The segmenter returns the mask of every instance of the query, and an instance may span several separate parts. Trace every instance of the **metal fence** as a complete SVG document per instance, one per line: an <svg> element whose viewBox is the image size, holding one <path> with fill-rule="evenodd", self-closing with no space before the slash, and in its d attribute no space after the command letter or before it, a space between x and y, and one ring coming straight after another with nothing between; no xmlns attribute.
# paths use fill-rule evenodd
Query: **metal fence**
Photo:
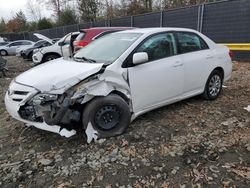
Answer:
<svg viewBox="0 0 250 188"><path fill-rule="evenodd" d="M197 30L203 33L218 43L250 43L250 0L229 0L220 2L204 4L190 7L182 8L150 13L139 15L111 19L109 20L71 25L36 31L50 38L59 38L70 32L79 31L77 30L92 27L114 26L123 27L169 27L183 27ZM32 33L24 32L26 33L0 34L0 35L9 39L10 40L24 39L37 40Z"/></svg>

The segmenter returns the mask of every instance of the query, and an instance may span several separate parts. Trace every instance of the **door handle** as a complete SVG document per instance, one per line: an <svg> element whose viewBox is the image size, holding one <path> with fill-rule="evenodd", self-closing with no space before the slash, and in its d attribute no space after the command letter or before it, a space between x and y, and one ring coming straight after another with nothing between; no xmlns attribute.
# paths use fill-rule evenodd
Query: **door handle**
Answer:
<svg viewBox="0 0 250 188"><path fill-rule="evenodd" d="M178 67L183 66L183 63L179 62L181 61L176 61L173 66L174 67Z"/></svg>

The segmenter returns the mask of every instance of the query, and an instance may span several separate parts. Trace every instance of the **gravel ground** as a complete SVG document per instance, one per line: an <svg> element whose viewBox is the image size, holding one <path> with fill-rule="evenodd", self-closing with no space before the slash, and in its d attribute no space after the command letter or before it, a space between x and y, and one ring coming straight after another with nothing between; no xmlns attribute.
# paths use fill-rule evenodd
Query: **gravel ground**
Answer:
<svg viewBox="0 0 250 188"><path fill-rule="evenodd" d="M10 82L13 77L30 68L30 64L14 57L7 57L9 71L6 78L0 78L0 96L1 100L0 107L0 187L108 187L134 188L147 187L178 187L183 188L198 187L249 187L250 183L250 112L242 109L250 104L250 63L234 63L232 79L226 83L221 95L216 101L204 101L198 96L148 113L135 120L125 134L121 136L100 140L96 143L86 144L86 137L80 132L74 137L67 139L55 134L39 130L32 127L25 127L22 123L11 118L5 110L3 98Z"/></svg>

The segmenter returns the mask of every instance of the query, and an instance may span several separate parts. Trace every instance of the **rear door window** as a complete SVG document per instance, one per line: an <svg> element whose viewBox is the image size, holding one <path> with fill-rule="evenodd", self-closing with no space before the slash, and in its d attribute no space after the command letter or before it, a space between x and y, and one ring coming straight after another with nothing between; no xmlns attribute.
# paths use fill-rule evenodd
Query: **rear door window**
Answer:
<svg viewBox="0 0 250 188"><path fill-rule="evenodd" d="M179 49L179 53L185 53L197 51L202 50L208 49L208 46L202 38L197 35L196 34L187 32L188 33L182 32L177 32L178 44Z"/></svg>

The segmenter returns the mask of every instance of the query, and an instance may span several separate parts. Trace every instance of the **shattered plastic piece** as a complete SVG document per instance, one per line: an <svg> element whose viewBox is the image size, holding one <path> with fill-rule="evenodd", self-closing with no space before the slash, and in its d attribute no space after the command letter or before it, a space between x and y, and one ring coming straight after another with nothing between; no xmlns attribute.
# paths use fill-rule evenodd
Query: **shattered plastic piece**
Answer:
<svg viewBox="0 0 250 188"><path fill-rule="evenodd" d="M89 122L87 128L85 132L87 136L87 143L92 143L90 142L94 139L95 142L98 138L98 133L93 127L91 123L92 122Z"/></svg>
<svg viewBox="0 0 250 188"><path fill-rule="evenodd" d="M247 110L249 113L250 111L250 105L249 105L243 109Z"/></svg>
<svg viewBox="0 0 250 188"><path fill-rule="evenodd" d="M59 132L60 135L65 137L68 138L76 134L76 132L77 131L73 130L70 131L64 128Z"/></svg>

